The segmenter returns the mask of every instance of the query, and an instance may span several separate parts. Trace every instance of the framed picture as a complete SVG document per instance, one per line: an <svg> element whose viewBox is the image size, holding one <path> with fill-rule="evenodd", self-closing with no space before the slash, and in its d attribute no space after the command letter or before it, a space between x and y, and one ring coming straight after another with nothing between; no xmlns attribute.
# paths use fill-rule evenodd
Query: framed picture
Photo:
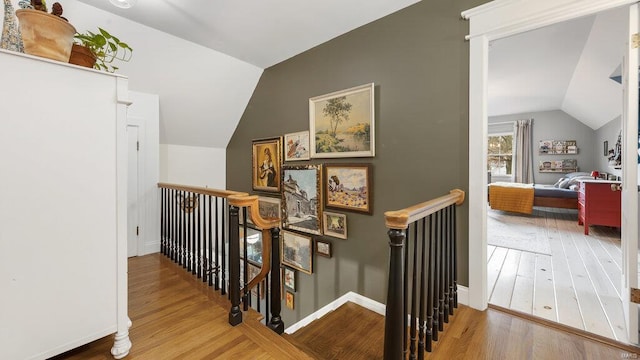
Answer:
<svg viewBox="0 0 640 360"><path fill-rule="evenodd" d="M341 214L325 211L323 214L323 229L324 235L330 236L343 239L347 239L347 222L345 214Z"/></svg>
<svg viewBox="0 0 640 360"><path fill-rule="evenodd" d="M322 234L321 221L321 189L320 185L321 171L321 165L291 166L284 165L283 168L283 204L284 208L282 220L283 220L283 227L313 234Z"/></svg>
<svg viewBox="0 0 640 360"><path fill-rule="evenodd" d="M374 112L374 84L370 83L352 88L320 96L314 97L309 100L310 127L310 149L312 158L368 157L375 157Z"/></svg>
<svg viewBox="0 0 640 360"><path fill-rule="evenodd" d="M324 167L324 181L325 207L329 208L359 212L368 214L372 214L371 194L372 190L371 181L371 164L326 164Z"/></svg>
<svg viewBox="0 0 640 360"><path fill-rule="evenodd" d="M332 247L330 242L324 240L316 239L315 243L316 245L316 251L317 255L326 257L331 258L332 256Z"/></svg>
<svg viewBox="0 0 640 360"><path fill-rule="evenodd" d="M258 285L251 289L252 294L256 296L257 298L258 294L261 298L264 298L265 294L265 287L266 283L263 279ZM254 278L259 275L261 268L250 263L248 265L248 276L247 281L249 282ZM259 289L259 294L258 292Z"/></svg>
<svg viewBox="0 0 640 360"><path fill-rule="evenodd" d="M294 293L290 292L291 291L286 291L286 307L293 310L294 308Z"/></svg>
<svg viewBox="0 0 640 360"><path fill-rule="evenodd" d="M604 143L604 150L603 154L604 156L608 156L609 154L608 141L605 140Z"/></svg>
<svg viewBox="0 0 640 360"><path fill-rule="evenodd" d="M281 200L282 199L278 198L259 196L258 201L259 213L262 218L281 218Z"/></svg>
<svg viewBox="0 0 640 360"><path fill-rule="evenodd" d="M253 190L257 191L280 192L280 173L282 161L281 160L281 137L276 137L267 139L253 140L252 145L252 186Z"/></svg>
<svg viewBox="0 0 640 360"><path fill-rule="evenodd" d="M239 231L240 256L243 260L245 258L244 249L245 248L244 243L246 237L247 245L247 254L246 258L249 264L253 264L258 266L262 266L262 235L261 231L254 228L248 225L246 227L247 232L245 237L245 226L240 224Z"/></svg>
<svg viewBox="0 0 640 360"><path fill-rule="evenodd" d="M308 160L310 159L309 144L310 146L309 137L309 131L298 132L284 135L284 161Z"/></svg>
<svg viewBox="0 0 640 360"><path fill-rule="evenodd" d="M295 292L296 290L296 281L295 276L296 272L292 269L287 267L283 267L283 282L285 287Z"/></svg>
<svg viewBox="0 0 640 360"><path fill-rule="evenodd" d="M289 231L283 230L281 234L281 262L283 264L308 274L312 274L312 237L302 235Z"/></svg>

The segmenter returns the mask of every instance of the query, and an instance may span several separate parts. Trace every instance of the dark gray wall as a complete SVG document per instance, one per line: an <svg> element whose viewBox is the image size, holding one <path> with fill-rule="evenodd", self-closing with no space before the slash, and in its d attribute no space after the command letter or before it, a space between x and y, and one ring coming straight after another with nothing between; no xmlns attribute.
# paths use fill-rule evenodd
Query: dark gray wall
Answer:
<svg viewBox="0 0 640 360"><path fill-rule="evenodd" d="M399 209L446 194L453 188L468 189L468 44L463 38L468 32L468 23L460 18L460 12L486 2L482 0L424 1L348 33L266 70L263 75L227 148L227 188L251 193L251 140L309 129L308 98L368 83L375 82L375 112L376 158L319 159L297 164L338 163L371 163L373 167L373 215L347 212L349 240L332 239L334 258L314 257L314 275L297 274L296 310L283 309L285 324L290 325L349 291L353 291L381 302L386 302L386 287L389 250L383 211ZM458 276L460 285L468 284L468 212L466 204L459 208Z"/></svg>
<svg viewBox="0 0 640 360"><path fill-rule="evenodd" d="M521 119L534 119L533 131L534 153L533 157L535 182L539 184L553 184L564 174L546 173L540 173L538 170L539 161L570 159L577 159L579 170L589 172L594 169L598 169L598 164L596 155L602 153L602 142L599 143L601 147L596 147L595 131L588 126L564 112L560 110L547 111L505 115L490 117L488 123L498 122L513 121ZM578 154L574 155L570 154L562 155L539 155L538 150L538 145L540 140L576 140L578 148Z"/></svg>

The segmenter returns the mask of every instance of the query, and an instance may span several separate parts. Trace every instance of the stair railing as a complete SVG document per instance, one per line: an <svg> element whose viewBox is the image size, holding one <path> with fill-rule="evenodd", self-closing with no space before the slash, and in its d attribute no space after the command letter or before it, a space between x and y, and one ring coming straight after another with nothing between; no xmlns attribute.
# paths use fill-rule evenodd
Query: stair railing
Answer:
<svg viewBox="0 0 640 360"><path fill-rule="evenodd" d="M229 323L234 326L242 322L241 301L244 306L243 311L247 310L251 303L251 290L263 283L271 287L261 290L267 292L267 300L264 306L266 325L279 334L284 333L284 326L280 314L281 308L280 287L279 218L265 219L259 216L258 197L241 192L163 183L159 183L161 202L161 253L212 287L222 295L228 295L231 305L229 316ZM262 265L257 275L253 279L249 277L247 256L247 220L251 221L261 234L263 242L261 252ZM243 242L244 258L240 257L240 229L243 229ZM256 311L260 312L260 299L258 298ZM241 228L240 221L240 213L244 221Z"/></svg>
<svg viewBox="0 0 640 360"><path fill-rule="evenodd" d="M386 309L384 346L384 360L424 358L424 352L432 351L432 342L438 340L440 332L444 330L444 325L457 307L456 232L456 207L464 202L465 192L455 188L447 195L400 210L385 212L385 220L388 231L390 251L388 289Z"/></svg>

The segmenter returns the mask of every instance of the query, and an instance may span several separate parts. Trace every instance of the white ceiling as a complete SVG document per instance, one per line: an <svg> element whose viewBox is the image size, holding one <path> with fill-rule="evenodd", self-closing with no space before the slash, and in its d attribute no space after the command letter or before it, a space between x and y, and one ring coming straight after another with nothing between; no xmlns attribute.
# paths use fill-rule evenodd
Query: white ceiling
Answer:
<svg viewBox="0 0 640 360"><path fill-rule="evenodd" d="M494 41L490 44L489 63L488 112L490 116L560 109L594 129L597 129L620 115L622 104L622 86L609 78L621 63L624 50L624 39L626 32L626 13L623 8L550 26L507 38Z"/></svg>
<svg viewBox="0 0 640 360"><path fill-rule="evenodd" d="M347 32L415 3L420 0L317 0L313 1L283 0L139 0L135 6L129 9L119 9L110 4L108 0L78 0L84 3L121 16L153 28L218 51L261 68L269 67Z"/></svg>

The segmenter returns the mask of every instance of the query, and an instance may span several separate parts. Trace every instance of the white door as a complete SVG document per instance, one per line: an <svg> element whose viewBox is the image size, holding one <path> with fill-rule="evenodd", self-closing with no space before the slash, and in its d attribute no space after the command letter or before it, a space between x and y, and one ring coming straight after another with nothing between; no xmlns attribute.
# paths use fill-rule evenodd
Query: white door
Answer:
<svg viewBox="0 0 640 360"><path fill-rule="evenodd" d="M638 288L638 164L638 89L639 85L638 78L638 45L632 40L634 36L638 36L639 30L638 4L632 4L629 11L629 25L628 42L623 69L623 134L624 138L622 142L623 147L622 206L622 223L621 240L623 256L622 279L622 301L626 317L629 342L638 344L638 304L631 302L632 290Z"/></svg>
<svg viewBox="0 0 640 360"><path fill-rule="evenodd" d="M138 126L127 125L128 149L128 177L127 216L127 232L128 240L127 251L128 257L138 256L139 224L139 213L138 209L139 205L138 192L138 177L139 161L138 157L139 151L139 141L138 136L139 130Z"/></svg>

